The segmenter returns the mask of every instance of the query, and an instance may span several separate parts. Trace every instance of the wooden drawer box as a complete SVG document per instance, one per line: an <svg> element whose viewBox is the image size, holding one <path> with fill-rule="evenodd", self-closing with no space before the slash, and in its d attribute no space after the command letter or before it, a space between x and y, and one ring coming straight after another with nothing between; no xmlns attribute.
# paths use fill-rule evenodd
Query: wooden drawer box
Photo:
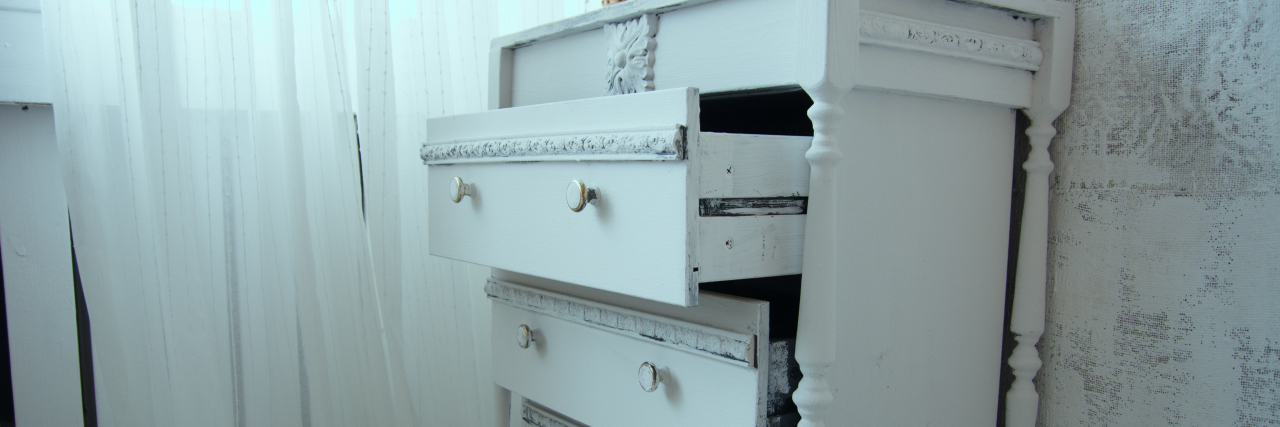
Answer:
<svg viewBox="0 0 1280 427"><path fill-rule="evenodd" d="M770 402L769 381L787 381L787 372L771 372L769 367L779 365L773 358L790 359L775 346L761 345L769 342L769 302L704 292L700 306L655 313L592 301L492 278L485 288L493 302L493 333L494 383L589 426L669 425L768 426L776 402ZM645 391L646 379L639 371L645 362L655 367L663 378L652 391ZM534 340L523 349L518 341L523 325ZM788 384L780 384L789 393Z"/></svg>
<svg viewBox="0 0 1280 427"><path fill-rule="evenodd" d="M429 166L429 213L430 253L436 255L681 306L697 305L697 283L799 273L809 167L803 156L811 137L699 133L697 89L685 88L498 110L429 120L429 137L421 156ZM578 197L577 187L566 189L576 179L598 197L577 212L565 200ZM455 177L469 188L455 204Z"/></svg>

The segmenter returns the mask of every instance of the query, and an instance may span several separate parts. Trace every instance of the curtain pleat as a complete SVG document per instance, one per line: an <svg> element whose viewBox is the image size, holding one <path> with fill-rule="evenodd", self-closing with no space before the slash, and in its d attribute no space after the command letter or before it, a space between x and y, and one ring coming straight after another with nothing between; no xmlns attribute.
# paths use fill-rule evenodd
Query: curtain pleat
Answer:
<svg viewBox="0 0 1280 427"><path fill-rule="evenodd" d="M53 72L55 123L79 265L91 322L98 422L104 426L288 426L493 425L495 410L490 364L489 304L481 289L489 269L428 256L426 169L416 157L426 118L484 110L487 102L489 46L491 38L593 8L584 0L295 0L43 0L47 56Z"/></svg>

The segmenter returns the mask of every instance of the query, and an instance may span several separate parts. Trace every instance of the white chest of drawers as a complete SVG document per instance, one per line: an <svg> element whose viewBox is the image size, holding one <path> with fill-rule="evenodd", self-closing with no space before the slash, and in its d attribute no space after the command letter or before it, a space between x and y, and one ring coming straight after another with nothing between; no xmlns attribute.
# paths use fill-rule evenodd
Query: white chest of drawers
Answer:
<svg viewBox="0 0 1280 427"><path fill-rule="evenodd" d="M1021 344L1011 363L1019 376L1010 395L1009 425L1034 423L1035 344L1043 327L1044 193L1052 119L1065 108L1070 76L1072 7L1054 0L905 1L635 0L494 40L489 112L431 120L421 155L430 168L431 254L496 267L488 292L494 302L494 377L499 386L517 393L512 419L535 425L764 425L796 420L772 415L768 393L771 338L795 335L796 357L805 376L792 398L805 421L829 425L992 425L996 417L1005 295L1015 111L1024 110L1031 119L1028 196L1013 328ZM771 330L769 302L698 292L701 283L802 273L798 316L789 331ZM715 286L734 295L736 281Z"/></svg>

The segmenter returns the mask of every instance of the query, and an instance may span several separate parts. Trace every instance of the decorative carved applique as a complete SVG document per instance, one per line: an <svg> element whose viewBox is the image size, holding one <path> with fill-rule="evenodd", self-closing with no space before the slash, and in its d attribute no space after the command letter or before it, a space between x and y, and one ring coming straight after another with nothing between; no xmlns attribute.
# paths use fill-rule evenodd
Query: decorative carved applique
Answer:
<svg viewBox="0 0 1280 427"><path fill-rule="evenodd" d="M514 287L491 278L485 285L485 294L514 306L559 317L576 322L616 331L709 355L745 362L749 365L754 363L754 347L750 338L719 334L712 330L702 329L665 320L660 317L643 316L614 309L610 307L561 297L532 290Z"/></svg>
<svg viewBox="0 0 1280 427"><path fill-rule="evenodd" d="M683 153L683 126L659 130L514 138L422 145L420 156L426 164L449 163L558 160L681 160Z"/></svg>
<svg viewBox="0 0 1280 427"><path fill-rule="evenodd" d="M606 24L603 29L608 44L607 57L607 76L606 95L614 95L650 91L654 90L654 82L653 66L655 59L654 51L656 47L657 17L653 14L645 14L637 18L617 24Z"/></svg>
<svg viewBox="0 0 1280 427"><path fill-rule="evenodd" d="M1015 68L1037 71L1044 57L1037 41L1025 40L906 18L872 12L863 12L861 16L860 31L862 43L925 51L938 54L963 58Z"/></svg>

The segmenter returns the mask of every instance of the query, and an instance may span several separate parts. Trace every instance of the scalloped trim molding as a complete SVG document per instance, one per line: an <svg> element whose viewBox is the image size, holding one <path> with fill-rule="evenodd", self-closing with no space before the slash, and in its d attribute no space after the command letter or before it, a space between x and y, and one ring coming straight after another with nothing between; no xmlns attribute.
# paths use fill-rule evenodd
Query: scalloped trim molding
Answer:
<svg viewBox="0 0 1280 427"><path fill-rule="evenodd" d="M860 23L861 43L922 51L1037 72L1044 57L1038 42L999 35L873 12L862 12Z"/></svg>
<svg viewBox="0 0 1280 427"><path fill-rule="evenodd" d="M575 427L561 421L537 408L530 405L526 402L522 406L521 416L522 420L532 426L541 427Z"/></svg>
<svg viewBox="0 0 1280 427"><path fill-rule="evenodd" d="M606 305L599 305L524 288L518 288L490 278L485 286L486 294L514 306L551 315L600 328L608 329L708 355L739 361L752 365L754 361L754 350L750 336L736 337L724 334L718 334L713 330L692 327L655 316L644 316L618 310Z"/></svg>
<svg viewBox="0 0 1280 427"><path fill-rule="evenodd" d="M649 160L654 161L679 160L683 159L685 127L681 126L661 130L525 137L423 145L419 154L425 164L525 161L610 160Z"/></svg>

